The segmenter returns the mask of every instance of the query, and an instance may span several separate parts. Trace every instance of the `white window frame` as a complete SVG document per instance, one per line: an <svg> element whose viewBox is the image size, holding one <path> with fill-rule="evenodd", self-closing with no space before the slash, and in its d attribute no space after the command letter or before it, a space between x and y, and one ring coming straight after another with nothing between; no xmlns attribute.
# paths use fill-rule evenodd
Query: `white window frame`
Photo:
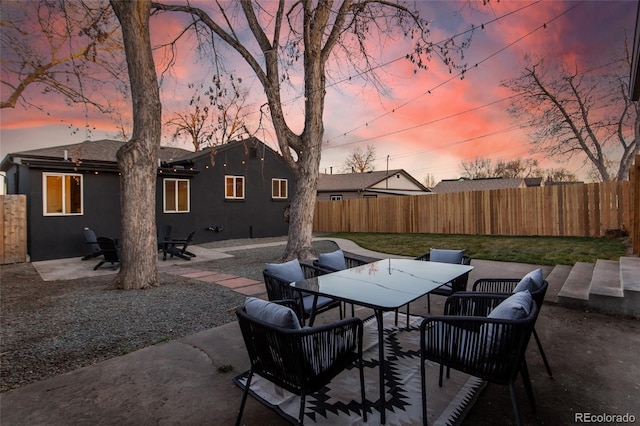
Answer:
<svg viewBox="0 0 640 426"><path fill-rule="evenodd" d="M343 200L343 196L341 195L330 195L330 201L341 201Z"/></svg>
<svg viewBox="0 0 640 426"><path fill-rule="evenodd" d="M166 178L163 181L163 213L190 213L190 179ZM179 182L187 182L187 206L186 210L179 210ZM174 204L176 206L175 210L167 210L167 184L173 184L175 197Z"/></svg>
<svg viewBox="0 0 640 426"><path fill-rule="evenodd" d="M79 216L83 215L84 209L83 175L74 173L64 173L42 172L43 212L43 216ZM47 177L51 177L49 176L60 177L63 179L61 198L62 196L62 212L47 212L48 201L47 196L48 196ZM67 196L64 181L66 177L78 177L80 181L80 213L70 212L65 212L66 204L65 200Z"/></svg>
<svg viewBox="0 0 640 426"><path fill-rule="evenodd" d="M225 195L225 199L237 200L241 200L245 199L246 190L245 183L245 177L237 175L225 175L224 187ZM227 179L233 179L233 194L227 194ZM237 196L236 192L237 182L239 179L242 183L242 196Z"/></svg>
<svg viewBox="0 0 640 426"><path fill-rule="evenodd" d="M288 197L288 179L280 178L272 178L272 199L277 199L281 200L289 198ZM282 181L283 182L285 183L285 194L283 197L280 191ZM277 195L274 191L274 183L278 182L277 189L278 187L278 192Z"/></svg>

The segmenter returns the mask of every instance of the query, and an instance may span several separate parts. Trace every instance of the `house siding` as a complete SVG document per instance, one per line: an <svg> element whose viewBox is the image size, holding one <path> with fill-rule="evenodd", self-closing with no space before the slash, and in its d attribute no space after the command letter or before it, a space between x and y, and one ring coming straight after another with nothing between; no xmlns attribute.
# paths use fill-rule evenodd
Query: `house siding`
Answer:
<svg viewBox="0 0 640 426"><path fill-rule="evenodd" d="M215 164L211 166L211 158L208 153L194 159L194 169L199 171L198 175L190 180L191 209L190 213L164 213L162 206L162 183L160 178L157 187L157 225L167 224L172 226L172 236L185 235L195 230L195 242L200 243L239 238L282 236L288 234L288 225L284 220L284 209L289 203L293 194L294 182L292 174L282 159L269 150L252 158L241 145L222 151L215 155ZM243 200L225 200L225 184L224 180L226 175L245 176L245 196ZM288 180L288 199L271 200L271 178L283 178ZM208 230L222 226L222 232ZM261 161L262 154L266 157Z"/></svg>
<svg viewBox="0 0 640 426"><path fill-rule="evenodd" d="M288 234L288 224L284 219L284 210L289 205L295 187L293 175L283 160L276 152L258 144L258 156L252 156L244 143L235 143L220 147L213 166L209 152L192 154L193 170L188 173L159 173L156 186L156 226L171 225L173 237L186 237L191 231L195 231L194 244L237 238L282 236ZM84 256L89 251L83 240L83 228L88 227L94 230L97 236L120 238L120 175L115 171L74 171L72 167L64 171L61 167L31 166L12 164L6 171L7 193L27 194L27 242L29 257L34 261ZM43 212L43 176L46 172L83 174L83 215L45 216ZM166 177L190 180L190 211L186 213L164 213L163 202L163 182ZM245 200L225 200L224 175L240 175L245 177ZM271 196L271 178L288 179L288 198L273 200ZM221 232L207 230L218 226L223 228Z"/></svg>

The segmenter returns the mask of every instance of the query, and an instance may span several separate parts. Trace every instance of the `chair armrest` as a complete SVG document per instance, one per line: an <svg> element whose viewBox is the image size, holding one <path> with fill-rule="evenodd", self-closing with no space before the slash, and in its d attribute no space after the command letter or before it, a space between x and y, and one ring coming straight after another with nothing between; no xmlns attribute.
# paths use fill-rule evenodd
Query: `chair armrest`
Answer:
<svg viewBox="0 0 640 426"><path fill-rule="evenodd" d="M517 284L519 283L520 279L514 278L483 278L475 281L473 285L472 290L478 292L503 293L512 293Z"/></svg>
<svg viewBox="0 0 640 426"><path fill-rule="evenodd" d="M485 317L499 304L509 296L509 294L501 293L458 292L448 297L445 302L444 315L449 316L468 316Z"/></svg>
<svg viewBox="0 0 640 426"><path fill-rule="evenodd" d="M317 276L326 274L325 269L313 264L308 263L304 262L300 262L300 265L304 274L305 278L305 279L317 277Z"/></svg>
<svg viewBox="0 0 640 426"><path fill-rule="evenodd" d="M374 259L372 258L369 260L364 259L345 254L344 257L347 268L351 268L364 265L378 260L380 259Z"/></svg>

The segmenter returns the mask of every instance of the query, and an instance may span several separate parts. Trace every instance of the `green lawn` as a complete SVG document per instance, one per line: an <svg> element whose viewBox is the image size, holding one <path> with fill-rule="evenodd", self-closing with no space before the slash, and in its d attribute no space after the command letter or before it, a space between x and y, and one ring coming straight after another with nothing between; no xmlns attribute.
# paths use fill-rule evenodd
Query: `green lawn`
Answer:
<svg viewBox="0 0 640 426"><path fill-rule="evenodd" d="M572 265L578 262L587 262L594 263L598 259L617 260L626 254L627 244L624 239L569 237L525 237L435 234L390 234L368 233L335 233L328 236L348 239L367 249L392 254L411 256L416 256L429 251L429 248L465 249L465 254L476 259L492 260L545 265L554 265L561 264Z"/></svg>

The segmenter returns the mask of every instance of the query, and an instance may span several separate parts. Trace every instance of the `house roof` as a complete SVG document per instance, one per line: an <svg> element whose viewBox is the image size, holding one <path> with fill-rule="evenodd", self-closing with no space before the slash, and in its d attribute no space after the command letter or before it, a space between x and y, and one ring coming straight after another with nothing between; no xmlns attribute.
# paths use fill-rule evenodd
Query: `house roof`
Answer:
<svg viewBox="0 0 640 426"><path fill-rule="evenodd" d="M205 148L199 151L193 152L189 152L184 156L179 158L179 161L191 160L205 156L211 156L213 151L213 156L214 156L227 150L232 149L240 145L244 145L245 149L256 148L267 150L280 157L280 153L279 153L260 140L254 137L250 137L243 140L230 142L225 144ZM260 157L264 156L264 151L256 153Z"/></svg>
<svg viewBox="0 0 640 426"><path fill-rule="evenodd" d="M471 191L520 188L526 186L524 178L489 178L487 179L471 179L449 180L444 180L438 183L431 191L435 193L462 192Z"/></svg>
<svg viewBox="0 0 640 426"><path fill-rule="evenodd" d="M400 173L415 183L420 188L427 192L428 190L403 169L397 169L386 171L374 171L363 173L329 174L320 174L318 185L318 192L341 191L358 191L367 189L381 182L390 177Z"/></svg>
<svg viewBox="0 0 640 426"><path fill-rule="evenodd" d="M11 163L18 159L28 159L36 161L57 161L66 159L78 159L84 162L107 163L117 163L116 154L117 150L125 143L121 141L102 139L104 140L86 141L80 143L37 149L17 152L8 154L2 161L0 169L6 170ZM159 156L160 160L166 162L181 158L191 152L181 148L169 147L160 147Z"/></svg>

